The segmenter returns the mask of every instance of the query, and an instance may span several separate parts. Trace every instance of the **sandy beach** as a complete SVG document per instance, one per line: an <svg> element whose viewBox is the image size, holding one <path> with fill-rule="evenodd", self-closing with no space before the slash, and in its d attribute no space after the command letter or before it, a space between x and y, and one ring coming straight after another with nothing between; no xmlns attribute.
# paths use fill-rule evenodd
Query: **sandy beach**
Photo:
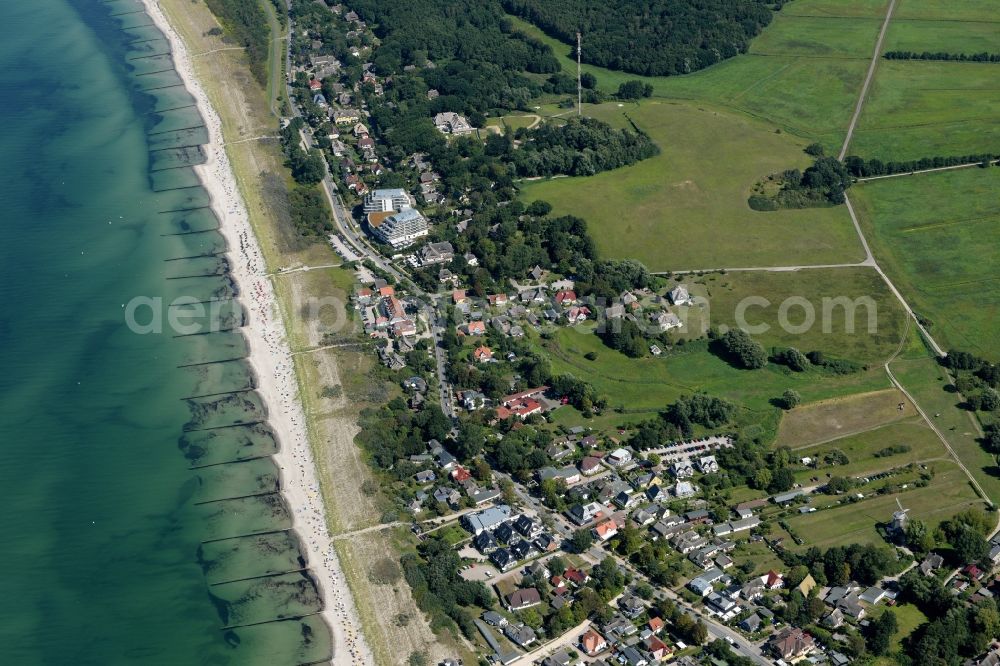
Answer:
<svg viewBox="0 0 1000 666"><path fill-rule="evenodd" d="M209 160L195 169L212 199L212 206L221 223L221 231L227 240L232 274L239 286L243 304L249 311L249 324L243 329L249 343L251 363L259 379L258 390L267 405L270 424L278 436L281 449L274 457L282 472L282 491L294 515L294 527L307 554L309 567L318 579L325 606L323 616L333 635L333 663L339 665L374 664L373 655L361 631L361 622L331 541L309 441L291 354L280 312L266 266L224 148L221 121L198 82L185 45L170 25L155 0L143 0L148 14L169 39L176 69L195 99L208 130L210 141L203 147Z"/></svg>

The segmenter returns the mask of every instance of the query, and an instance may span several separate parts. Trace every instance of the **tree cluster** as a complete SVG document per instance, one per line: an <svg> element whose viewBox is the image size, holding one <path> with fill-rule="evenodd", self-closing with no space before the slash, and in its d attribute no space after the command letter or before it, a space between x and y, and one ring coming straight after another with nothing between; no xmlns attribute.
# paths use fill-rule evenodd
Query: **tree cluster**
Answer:
<svg viewBox="0 0 1000 666"><path fill-rule="evenodd" d="M885 162L876 158L866 160L858 156L847 156L844 163L850 175L860 178L905 173L923 170L968 164L987 164L999 158L1000 154L990 153L981 153L957 156L937 156L905 161L893 161Z"/></svg>
<svg viewBox="0 0 1000 666"><path fill-rule="evenodd" d="M1000 62L1000 53L981 52L977 53L970 53L931 52L927 51L919 52L901 50L887 51L883 57L890 60L915 60L938 61L979 62L983 62L996 63Z"/></svg>
<svg viewBox="0 0 1000 666"><path fill-rule="evenodd" d="M470 607L490 608L493 600L489 590L481 582L464 580L458 574L462 564L457 552L442 538L433 537L418 545L418 555L406 554L401 559L404 576L411 587L418 606L432 617L432 627L445 625L449 618L457 624L467 638L472 639L477 633L473 620L473 615L465 608Z"/></svg>
<svg viewBox="0 0 1000 666"><path fill-rule="evenodd" d="M689 439L694 433L694 426L700 426L713 429L719 428L731 422L736 416L736 406L725 400L704 394L696 394L681 398L661 412L658 417L641 423L629 441L629 445L637 450L645 450L662 447L669 442Z"/></svg>
<svg viewBox="0 0 1000 666"><path fill-rule="evenodd" d="M873 585L884 576L893 572L899 565L894 553L883 546L853 544L846 546L835 546L824 552L813 546L800 555L789 551L781 551L780 555L788 566L804 565L819 585L843 585L851 580L867 585Z"/></svg>
<svg viewBox="0 0 1000 666"><path fill-rule="evenodd" d="M740 367L748 369L759 369L765 367L768 361L768 355L764 348L745 331L741 329L731 329L721 336L718 341L723 352L730 362Z"/></svg>
<svg viewBox="0 0 1000 666"><path fill-rule="evenodd" d="M582 59L586 62L604 67L650 76L686 74L706 67L746 51L750 42L772 19L772 8L780 7L782 1L756 0L701 0L697 2L678 2L670 0L641 0L612 6L603 0L500 0L506 10L537 25L548 34L568 44L575 44L577 31L584 33Z"/></svg>

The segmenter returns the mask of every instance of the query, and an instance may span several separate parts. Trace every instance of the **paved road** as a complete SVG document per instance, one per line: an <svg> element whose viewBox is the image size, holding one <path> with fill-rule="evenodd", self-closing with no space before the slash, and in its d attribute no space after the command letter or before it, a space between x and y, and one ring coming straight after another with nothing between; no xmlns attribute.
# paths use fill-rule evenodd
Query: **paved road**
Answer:
<svg viewBox="0 0 1000 666"><path fill-rule="evenodd" d="M896 0L891 0L875 46L874 52L854 113L847 131L844 143L838 157L839 160L843 161L851 140L862 109L881 54L882 45L896 4Z"/></svg>

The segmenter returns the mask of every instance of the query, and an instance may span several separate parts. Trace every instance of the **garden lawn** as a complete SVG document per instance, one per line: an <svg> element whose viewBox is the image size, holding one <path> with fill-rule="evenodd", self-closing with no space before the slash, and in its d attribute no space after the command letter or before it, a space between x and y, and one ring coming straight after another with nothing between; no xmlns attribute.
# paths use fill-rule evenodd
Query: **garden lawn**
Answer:
<svg viewBox="0 0 1000 666"><path fill-rule="evenodd" d="M965 349L995 361L1000 359L1000 331L995 324L1000 318L1000 169L970 169L889 179L855 185L851 197L866 235L879 262L917 314L930 321L929 331L943 347Z"/></svg>
<svg viewBox="0 0 1000 666"><path fill-rule="evenodd" d="M808 166L810 158L801 151L806 142L773 132L767 126L738 115L689 104L654 100L628 105L606 104L586 107L586 114L620 124L624 112L658 144L663 152L637 164L587 177L559 178L522 183L522 200L544 199L553 205L555 214L572 214L584 218L603 258L638 258L653 271L857 262L864 256L844 206L758 213L748 208L747 199L755 182L788 168Z"/></svg>
<svg viewBox="0 0 1000 666"><path fill-rule="evenodd" d="M922 157L951 156L1000 151L1000 87L996 84L1000 75L1000 64L916 61L881 61L848 153L868 158L878 158L884 161L917 159Z"/></svg>
<svg viewBox="0 0 1000 666"><path fill-rule="evenodd" d="M798 449L868 431L915 415L916 411L898 389L887 389L880 391L832 399L800 406L786 413L780 425L776 446L787 446ZM904 409L898 409L901 402Z"/></svg>
<svg viewBox="0 0 1000 666"><path fill-rule="evenodd" d="M920 519L933 529L942 521L971 506L983 507L964 473L952 463L939 462L932 465L936 473L928 486L891 494L876 496L864 500L806 514L798 514L786 519L791 528L804 542L803 546L817 546L824 549L836 545L885 543L875 528L889 521L894 511L898 510L896 497L908 511L910 518Z"/></svg>

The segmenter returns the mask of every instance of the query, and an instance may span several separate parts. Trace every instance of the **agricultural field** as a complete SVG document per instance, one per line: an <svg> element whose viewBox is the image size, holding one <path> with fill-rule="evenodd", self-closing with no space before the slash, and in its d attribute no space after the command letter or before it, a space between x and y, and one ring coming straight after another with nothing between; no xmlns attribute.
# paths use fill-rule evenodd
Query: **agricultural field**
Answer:
<svg viewBox="0 0 1000 666"><path fill-rule="evenodd" d="M898 389L886 390L832 399L800 406L788 412L784 417L780 426L775 446L788 446L796 450L809 448L821 443L833 440L840 442L848 436L869 431L914 416L916 412L912 405ZM801 455L814 455L804 451Z"/></svg>
<svg viewBox="0 0 1000 666"><path fill-rule="evenodd" d="M860 262L864 255L844 206L757 213L745 203L755 183L771 174L793 167L805 168L811 161L802 151L807 142L774 132L766 125L739 115L683 103L654 100L640 104L587 106L587 114L621 126L625 113L662 148L661 154L634 165L588 177L552 179L521 184L523 200L544 199L553 205L555 214L572 214L585 218L602 256L613 258L636 258L655 271L783 265L792 260L805 264Z"/></svg>
<svg viewBox="0 0 1000 666"><path fill-rule="evenodd" d="M905 491L901 493L875 496L856 502L805 514L798 514L787 519L789 526L804 542L804 546L816 546L823 548L846 543L872 544L885 543L878 531L877 526L890 520L893 512L897 510L896 497L909 512L910 517L923 520L932 528L961 510L973 506L982 507L983 503L977 497L964 473L952 463L938 462L932 465L935 475L928 486Z"/></svg>
<svg viewBox="0 0 1000 666"><path fill-rule="evenodd" d="M996 326L1000 313L1000 226L1000 169L971 169L874 181L855 186L850 193L865 233L880 264L920 316L930 321L929 331L943 347L965 349L994 360L1000 359L1000 333Z"/></svg>
<svg viewBox="0 0 1000 666"><path fill-rule="evenodd" d="M1000 101L1000 89L996 84L1000 69L996 64L918 61L881 61L879 65L850 148L848 152L867 158L878 158L884 161L917 159L923 157L962 155L987 152L1000 152L1000 116L996 111Z"/></svg>

